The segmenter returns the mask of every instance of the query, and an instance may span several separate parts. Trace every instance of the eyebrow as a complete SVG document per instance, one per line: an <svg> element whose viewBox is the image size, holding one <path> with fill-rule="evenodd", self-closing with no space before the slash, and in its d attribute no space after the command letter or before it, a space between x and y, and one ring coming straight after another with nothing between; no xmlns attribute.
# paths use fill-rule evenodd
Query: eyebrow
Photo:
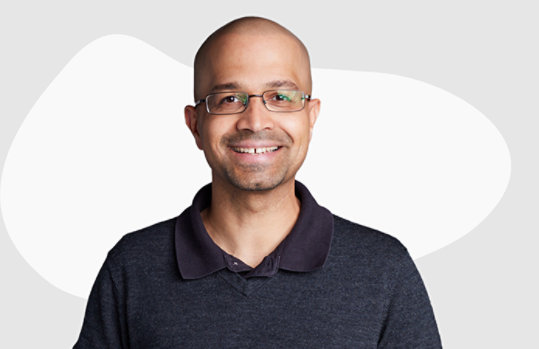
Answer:
<svg viewBox="0 0 539 349"><path fill-rule="evenodd" d="M272 88L286 87L288 88L299 89L298 87L293 81L289 80L276 80L274 81L273 81L266 83L266 86Z"/></svg>
<svg viewBox="0 0 539 349"><path fill-rule="evenodd" d="M266 83L265 86L268 88L280 88L282 87L300 90L296 83L291 80L275 80ZM236 90L240 89L240 85L236 82L229 82L221 84L215 85L211 88L210 93L215 92L227 90Z"/></svg>
<svg viewBox="0 0 539 349"><path fill-rule="evenodd" d="M233 82L229 82L227 83L215 85L211 88L210 92L213 92L225 90L237 90L239 85L237 83Z"/></svg>

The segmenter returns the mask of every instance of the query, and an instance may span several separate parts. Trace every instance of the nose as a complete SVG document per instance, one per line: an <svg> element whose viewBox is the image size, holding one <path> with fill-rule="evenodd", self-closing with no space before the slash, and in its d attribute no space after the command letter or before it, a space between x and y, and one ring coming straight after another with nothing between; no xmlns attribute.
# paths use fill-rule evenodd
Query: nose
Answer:
<svg viewBox="0 0 539 349"><path fill-rule="evenodd" d="M239 114L240 116L237 122L237 126L238 130L250 130L254 132L257 132L265 129L269 129L273 128L273 119L270 111L265 107L264 102L262 98L258 96L249 97L249 101L247 109L243 113Z"/></svg>

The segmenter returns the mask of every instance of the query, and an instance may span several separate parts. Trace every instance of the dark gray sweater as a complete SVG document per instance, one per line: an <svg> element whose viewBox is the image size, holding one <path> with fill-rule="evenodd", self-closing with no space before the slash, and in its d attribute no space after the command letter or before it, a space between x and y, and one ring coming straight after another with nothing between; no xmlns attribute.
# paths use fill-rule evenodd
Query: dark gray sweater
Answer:
<svg viewBox="0 0 539 349"><path fill-rule="evenodd" d="M333 215L334 227L329 254L322 268L309 272L296 272L281 270L271 277L245 278L226 268L199 279L190 280L182 278L178 268L174 247L175 217L124 236L109 253L91 292L80 337L73 348L340 348L441 348L441 343L431 305L421 278L405 247L396 238Z"/></svg>

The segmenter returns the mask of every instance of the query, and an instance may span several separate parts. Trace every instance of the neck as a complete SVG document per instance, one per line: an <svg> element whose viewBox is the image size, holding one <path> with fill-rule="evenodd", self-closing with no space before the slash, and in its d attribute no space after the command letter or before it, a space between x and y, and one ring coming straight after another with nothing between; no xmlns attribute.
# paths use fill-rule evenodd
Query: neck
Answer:
<svg viewBox="0 0 539 349"><path fill-rule="evenodd" d="M210 236L217 245L226 252L232 255L253 267L259 264L265 256L269 255L284 239L292 229L299 215L300 203L295 194L295 183L293 178L273 189L265 191L249 191L241 190L230 185L219 181L214 178L212 182L212 198L210 207L201 212L203 222Z"/></svg>

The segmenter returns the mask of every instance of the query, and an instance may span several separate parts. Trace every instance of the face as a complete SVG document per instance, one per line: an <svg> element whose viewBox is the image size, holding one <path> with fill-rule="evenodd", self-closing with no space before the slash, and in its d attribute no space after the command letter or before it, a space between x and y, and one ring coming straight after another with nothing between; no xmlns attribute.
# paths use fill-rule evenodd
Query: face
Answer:
<svg viewBox="0 0 539 349"><path fill-rule="evenodd" d="M203 103L196 107L188 106L185 109L186 122L195 138L198 147L203 150L208 163L212 170L212 180L216 183L226 184L242 190L269 190L294 179L296 173L305 159L314 124L318 115L320 104L319 100L305 101L305 107L302 111L281 113L267 110L261 98L250 98L248 107L242 114L214 115L206 113L206 107ZM242 91L252 94L258 94L271 89L299 89L310 95L310 79L308 61L298 45L292 38L282 34L248 34L226 34L213 44L204 61L204 69L198 82L201 95L196 98L201 99L210 93L226 91Z"/></svg>

